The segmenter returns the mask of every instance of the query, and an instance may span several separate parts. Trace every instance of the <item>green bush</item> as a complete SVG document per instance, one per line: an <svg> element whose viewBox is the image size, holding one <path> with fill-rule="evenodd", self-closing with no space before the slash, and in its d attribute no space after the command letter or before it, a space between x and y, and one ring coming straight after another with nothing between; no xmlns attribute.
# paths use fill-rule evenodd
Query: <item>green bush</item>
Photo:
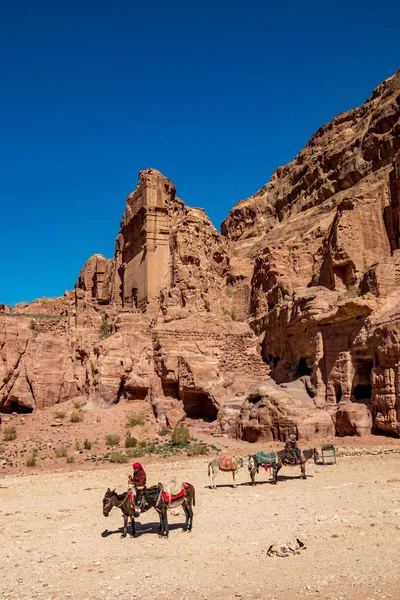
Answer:
<svg viewBox="0 0 400 600"><path fill-rule="evenodd" d="M57 458L63 458L67 456L67 450L66 446L61 446L55 450L56 459Z"/></svg>
<svg viewBox="0 0 400 600"><path fill-rule="evenodd" d="M116 434L110 434L105 436L105 441L107 446L117 446L120 442L120 435Z"/></svg>
<svg viewBox="0 0 400 600"><path fill-rule="evenodd" d="M133 427L139 425L144 425L144 418L142 414L138 413L131 413L128 417L126 423L126 427Z"/></svg>
<svg viewBox="0 0 400 600"><path fill-rule="evenodd" d="M69 456L68 458L67 456L67 461L65 461L69 464L70 464L74 463L74 459L75 460L73 456Z"/></svg>
<svg viewBox="0 0 400 600"><path fill-rule="evenodd" d="M209 453L207 446L205 443L196 442L190 444L187 450L187 455L190 456L194 456L205 455Z"/></svg>
<svg viewBox="0 0 400 600"><path fill-rule="evenodd" d="M137 446L138 442L136 438L135 437L127 436L125 442L125 447L128 448L134 448Z"/></svg>
<svg viewBox="0 0 400 600"><path fill-rule="evenodd" d="M111 454L109 460L110 462L115 463L127 463L128 461L128 456L125 454L120 453L122 452L111 452Z"/></svg>
<svg viewBox="0 0 400 600"><path fill-rule="evenodd" d="M60 410L55 410L55 412L53 414L54 418L57 419L64 419L66 415L66 413Z"/></svg>
<svg viewBox="0 0 400 600"><path fill-rule="evenodd" d="M148 447L147 446L147 442L143 440L144 441L141 441L138 443L139 447L144 448Z"/></svg>
<svg viewBox="0 0 400 600"><path fill-rule="evenodd" d="M17 435L16 428L13 426L9 426L11 427L5 427L3 434L3 440L6 441L11 441L15 439L16 439Z"/></svg>
<svg viewBox="0 0 400 600"><path fill-rule="evenodd" d="M107 322L107 317L104 315L102 315L102 323L100 327L99 334L100 332L100 339L105 339L111 336L112 329L111 325Z"/></svg>
<svg viewBox="0 0 400 600"><path fill-rule="evenodd" d="M145 448L139 446L134 449L128 449L126 452L127 456L130 458L138 458L143 456L147 453L146 452Z"/></svg>
<svg viewBox="0 0 400 600"><path fill-rule="evenodd" d="M179 425L178 424L173 431L172 436L172 444L175 446L184 445L188 443L190 439L190 434L188 428L184 426Z"/></svg>
<svg viewBox="0 0 400 600"><path fill-rule="evenodd" d="M71 413L70 420L71 422L75 423L83 421L83 415L81 412L75 411Z"/></svg>
<svg viewBox="0 0 400 600"><path fill-rule="evenodd" d="M159 435L164 436L169 434L169 430L167 426L165 425L163 425L159 433Z"/></svg>
<svg viewBox="0 0 400 600"><path fill-rule="evenodd" d="M85 439L83 445L84 449L86 450L90 450L92 445L90 441L87 439Z"/></svg>
<svg viewBox="0 0 400 600"><path fill-rule="evenodd" d="M32 453L31 456L28 457L25 464L26 464L27 467L36 467L36 457L35 453Z"/></svg>

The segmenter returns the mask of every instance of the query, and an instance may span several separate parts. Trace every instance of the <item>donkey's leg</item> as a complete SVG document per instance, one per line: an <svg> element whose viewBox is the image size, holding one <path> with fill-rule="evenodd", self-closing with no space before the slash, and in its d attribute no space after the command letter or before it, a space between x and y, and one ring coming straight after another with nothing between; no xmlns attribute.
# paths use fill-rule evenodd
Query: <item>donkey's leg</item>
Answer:
<svg viewBox="0 0 400 600"><path fill-rule="evenodd" d="M305 463L302 463L301 466L301 475L303 479L306 479L306 476Z"/></svg>
<svg viewBox="0 0 400 600"><path fill-rule="evenodd" d="M233 478L233 486L234 488L237 487L236 482L236 470L232 472Z"/></svg>
<svg viewBox="0 0 400 600"><path fill-rule="evenodd" d="M167 508L165 507L162 512L163 526L163 531L162 533L164 537L168 537L169 533L168 521L167 514Z"/></svg>
<svg viewBox="0 0 400 600"><path fill-rule="evenodd" d="M185 523L183 527L183 531L187 531L188 530L189 522L189 513L187 503L186 501L182 503L182 506L184 510L185 516Z"/></svg>
<svg viewBox="0 0 400 600"><path fill-rule="evenodd" d="M278 468L272 466L272 472L273 480L273 484L277 484L277 480Z"/></svg>
<svg viewBox="0 0 400 600"><path fill-rule="evenodd" d="M134 537L136 532L135 525L135 521L133 516L131 516L131 537Z"/></svg>
<svg viewBox="0 0 400 600"><path fill-rule="evenodd" d="M211 484L212 489L216 489L215 478L218 472L219 471L214 471L214 467L212 467L212 486Z"/></svg>
<svg viewBox="0 0 400 600"><path fill-rule="evenodd" d="M190 501L187 505L187 508L189 515L188 531L190 532L192 530L193 522L193 511L192 506Z"/></svg>
<svg viewBox="0 0 400 600"><path fill-rule="evenodd" d="M128 516L128 515L124 513L123 515L124 519L123 535L122 533L121 537L125 538L127 534Z"/></svg>

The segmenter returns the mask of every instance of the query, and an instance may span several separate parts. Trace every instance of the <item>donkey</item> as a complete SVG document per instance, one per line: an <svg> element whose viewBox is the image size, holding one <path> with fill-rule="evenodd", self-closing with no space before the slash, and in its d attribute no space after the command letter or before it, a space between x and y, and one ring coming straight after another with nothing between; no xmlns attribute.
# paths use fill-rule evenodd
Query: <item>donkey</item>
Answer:
<svg viewBox="0 0 400 600"><path fill-rule="evenodd" d="M124 520L124 528L121 537L125 538L127 534L128 519L130 518L131 526L131 537L135 537L135 522L134 517L139 517L140 513L137 506L132 507L132 505L129 496L129 491L122 494L117 494L115 491L108 488L103 499L103 516L108 517L111 510L114 507L120 508L123 514Z"/></svg>
<svg viewBox="0 0 400 600"><path fill-rule="evenodd" d="M233 487L236 487L236 475L239 469L244 466L244 461L247 460L247 457L231 457L223 456L219 458L216 458L209 462L208 467L208 475L212 480L211 488L216 490L215 478L219 471L226 472L231 472L233 477Z"/></svg>
<svg viewBox="0 0 400 600"><path fill-rule="evenodd" d="M248 463L248 469L250 474L251 480L251 485L255 485L255 474L259 472L259 467L261 466L265 468L266 470L271 469L272 477L272 483L275 484L277 483L277 471L282 467L280 456L279 458L279 453L273 452L267 454L262 452L258 452L254 455L250 455L247 457Z"/></svg>
<svg viewBox="0 0 400 600"><path fill-rule="evenodd" d="M168 509L175 508L179 506L183 507L185 514L185 522L183 527L183 531L191 531L193 524L193 511L192 506L195 506L195 489L190 483L185 483L185 495L179 497L174 499L173 497L165 501L162 494L162 487L157 485L147 488L137 490L136 502L138 505L137 509L140 513L146 511L151 508L155 509L159 515L160 521L160 535L163 537L168 537L169 533L167 514Z"/></svg>
<svg viewBox="0 0 400 600"><path fill-rule="evenodd" d="M295 462L292 455L289 451L285 449L277 453L280 459L280 462L278 466L276 472L276 476L283 465L293 467L300 466L301 472L301 477L306 480L306 462L311 458L313 458L315 464L319 459L319 454L317 448L309 448L302 453L302 457L300 462Z"/></svg>

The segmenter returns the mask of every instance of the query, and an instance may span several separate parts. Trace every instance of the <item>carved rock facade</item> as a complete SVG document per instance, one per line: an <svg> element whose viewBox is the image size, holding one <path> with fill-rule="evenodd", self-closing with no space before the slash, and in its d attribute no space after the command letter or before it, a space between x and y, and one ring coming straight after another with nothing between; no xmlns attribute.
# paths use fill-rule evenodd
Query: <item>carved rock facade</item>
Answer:
<svg viewBox="0 0 400 600"><path fill-rule="evenodd" d="M92 255L79 275L75 290L57 299L42 299L12 308L0 304L0 411L24 411L56 404L71 397L83 395L97 404L148 399L158 420L172 427L184 418L208 431L221 431L251 441L286 438L291 432L308 439L315 435L361 435L372 432L400 435L400 293L400 72L379 86L363 106L340 115L318 131L291 164L276 169L271 181L252 197L237 203L217 232L202 209L188 208L177 196L174 184L154 168L140 172L138 187L128 196L113 259Z"/></svg>

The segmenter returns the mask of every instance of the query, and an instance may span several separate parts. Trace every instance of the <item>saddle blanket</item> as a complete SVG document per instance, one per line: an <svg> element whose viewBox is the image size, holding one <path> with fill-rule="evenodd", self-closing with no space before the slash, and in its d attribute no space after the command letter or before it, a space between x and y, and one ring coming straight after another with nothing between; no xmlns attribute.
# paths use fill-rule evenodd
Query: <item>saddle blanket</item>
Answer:
<svg viewBox="0 0 400 600"><path fill-rule="evenodd" d="M298 465L306 461L303 453L301 453L300 458L293 459L295 458L291 456L286 458L285 461L285 465L289 466L293 466Z"/></svg>
<svg viewBox="0 0 400 600"><path fill-rule="evenodd" d="M220 467L221 469L232 470L236 470L237 466L237 462L236 458L232 457L221 457L220 460Z"/></svg>
<svg viewBox="0 0 400 600"><path fill-rule="evenodd" d="M266 453L264 453L260 451L256 453L256 459L258 464L261 465L268 465L277 466L279 462L278 456L277 456L276 452Z"/></svg>
<svg viewBox="0 0 400 600"><path fill-rule="evenodd" d="M181 498L186 495L186 489L189 485L187 483L183 483L183 489L178 494L172 495L171 495L167 492L163 490L161 492L164 502L169 503Z"/></svg>

